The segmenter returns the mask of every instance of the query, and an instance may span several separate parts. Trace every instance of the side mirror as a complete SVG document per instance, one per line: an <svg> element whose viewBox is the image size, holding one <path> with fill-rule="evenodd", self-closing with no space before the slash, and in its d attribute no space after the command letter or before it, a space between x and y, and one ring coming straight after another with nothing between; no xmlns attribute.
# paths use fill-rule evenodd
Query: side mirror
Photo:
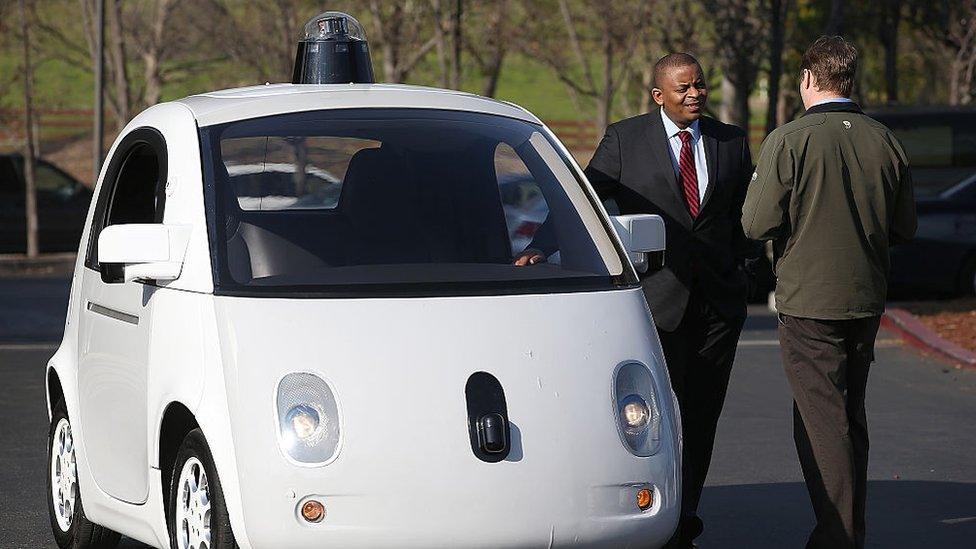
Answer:
<svg viewBox="0 0 976 549"><path fill-rule="evenodd" d="M128 282L136 279L173 280L180 276L192 226L184 225L142 224L121 224L105 227L100 233L98 239L98 261L102 268L102 280L108 283Z"/></svg>
<svg viewBox="0 0 976 549"><path fill-rule="evenodd" d="M663 267L666 238L665 224L661 216L649 214L636 214L634 215L626 215L610 216L613 226L626 250L633 265L638 272L645 272Z"/></svg>

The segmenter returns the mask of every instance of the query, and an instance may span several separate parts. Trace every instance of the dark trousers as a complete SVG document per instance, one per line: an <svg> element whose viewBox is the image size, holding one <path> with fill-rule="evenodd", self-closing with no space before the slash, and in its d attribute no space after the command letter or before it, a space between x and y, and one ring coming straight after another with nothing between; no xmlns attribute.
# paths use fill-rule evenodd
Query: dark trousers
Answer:
<svg viewBox="0 0 976 549"><path fill-rule="evenodd" d="M784 365L794 398L794 438L801 466L817 521L806 545L807 549L860 549L864 547L866 486L869 442L865 409L865 394L870 363L874 360L874 345L881 317L873 317L851 320L819 320L794 317L780 314L779 333Z"/></svg>
<svg viewBox="0 0 976 549"><path fill-rule="evenodd" d="M710 461L718 422L723 406L739 336L746 316L730 319L722 316L709 304L693 293L681 322L674 331L658 331L667 363L672 386L679 404L683 431L683 451L681 519L675 536L667 547L683 548L691 546L691 541L702 532L702 522L696 515Z"/></svg>

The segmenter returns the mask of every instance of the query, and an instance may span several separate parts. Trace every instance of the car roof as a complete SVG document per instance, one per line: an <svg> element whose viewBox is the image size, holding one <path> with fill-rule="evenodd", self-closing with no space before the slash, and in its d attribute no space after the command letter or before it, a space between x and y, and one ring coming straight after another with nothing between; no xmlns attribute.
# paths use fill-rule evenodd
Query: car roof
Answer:
<svg viewBox="0 0 976 549"><path fill-rule="evenodd" d="M890 116L904 117L942 115L976 114L976 107L970 106L926 105L906 105L904 106L886 106L870 108L865 108L865 113L872 117L877 116L885 117Z"/></svg>
<svg viewBox="0 0 976 549"><path fill-rule="evenodd" d="M176 101L190 108L200 127L241 120L288 113L332 109L367 108L419 108L457 110L499 115L541 124L537 117L517 105L460 91L405 85L381 84L331 84L325 85L297 84L268 84L210 92L187 97Z"/></svg>

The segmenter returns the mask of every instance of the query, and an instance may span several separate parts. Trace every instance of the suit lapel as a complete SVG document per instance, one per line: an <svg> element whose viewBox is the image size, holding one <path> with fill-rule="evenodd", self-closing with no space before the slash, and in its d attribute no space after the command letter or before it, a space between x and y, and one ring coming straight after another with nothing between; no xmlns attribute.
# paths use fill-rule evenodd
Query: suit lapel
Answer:
<svg viewBox="0 0 976 549"><path fill-rule="evenodd" d="M691 228L693 221L685 203L683 193L678 184L669 151L670 146L668 142L663 122L661 116L660 108L650 112L649 123L644 127L647 144L650 149L655 164L664 177L672 191L675 201L671 212L674 218L680 220L683 226Z"/></svg>
<svg viewBox="0 0 976 549"><path fill-rule="evenodd" d="M703 137L708 177L708 182L705 194L703 198L700 210L699 218L704 210L714 192L717 185L718 161L718 142L710 133L706 133L707 125L702 118L699 127Z"/></svg>

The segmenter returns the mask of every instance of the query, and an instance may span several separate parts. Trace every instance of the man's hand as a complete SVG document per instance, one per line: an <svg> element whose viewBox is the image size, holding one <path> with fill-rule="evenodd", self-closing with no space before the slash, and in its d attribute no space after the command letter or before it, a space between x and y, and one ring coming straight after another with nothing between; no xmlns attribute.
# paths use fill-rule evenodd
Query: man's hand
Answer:
<svg viewBox="0 0 976 549"><path fill-rule="evenodd" d="M530 248L525 250L515 257L513 264L516 266L526 266L546 262L546 256L539 250Z"/></svg>

